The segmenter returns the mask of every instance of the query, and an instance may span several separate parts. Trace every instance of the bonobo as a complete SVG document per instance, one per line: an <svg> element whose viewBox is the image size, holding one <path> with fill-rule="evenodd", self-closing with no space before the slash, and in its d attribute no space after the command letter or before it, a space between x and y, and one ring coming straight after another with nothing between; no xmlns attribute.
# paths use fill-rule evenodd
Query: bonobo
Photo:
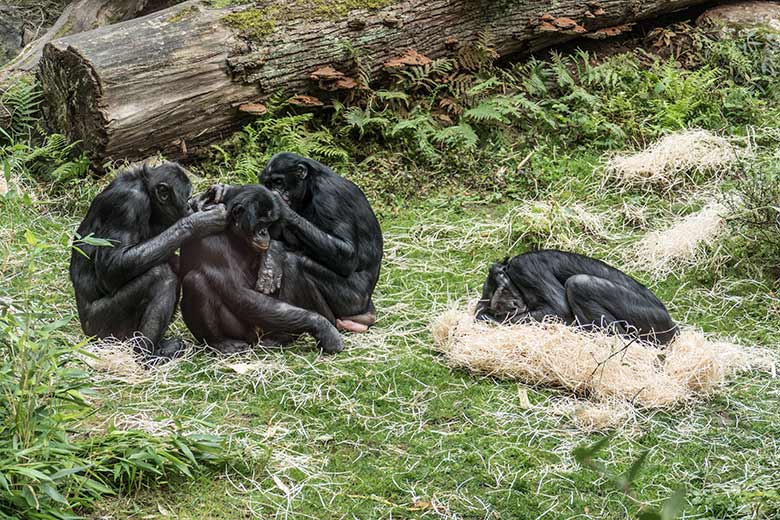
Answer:
<svg viewBox="0 0 780 520"><path fill-rule="evenodd" d="M228 226L225 232L202 239L188 241L183 245L181 255L181 271L183 294L181 309L185 323L196 338L224 353L240 352L255 344L286 344L304 333L311 334L325 352L332 353L342 350L342 342L338 331L324 316L283 301L287 293L284 284L289 278L282 262L278 267L282 276L281 287L277 289L281 299L256 291L255 284L272 244L269 228L279 221L280 211L276 197L263 186L252 185L232 188L223 198L228 213Z"/></svg>
<svg viewBox="0 0 780 520"><path fill-rule="evenodd" d="M477 318L516 323L530 319L540 321L548 316L558 317L568 324L575 324L588 328L601 327L614 330L621 335L637 334L641 339L659 344L667 344L676 336L678 329L662 302L648 289L624 273L598 260L577 254L553 250L541 250L523 254L492 265L483 287L482 297L477 307Z"/></svg>
<svg viewBox="0 0 780 520"><path fill-rule="evenodd" d="M143 166L123 172L95 198L77 231L76 245L71 255L70 270L81 325L87 335L103 338L132 339L136 352L159 357L170 357L183 347L180 339L162 339L173 317L179 294L175 253L185 240L221 231L226 227L225 207L220 205L203 212L190 215L188 200L191 194L191 184L184 170L176 163L165 163L156 167ZM109 240L112 245L99 247L78 241L88 236Z"/></svg>
<svg viewBox="0 0 780 520"><path fill-rule="evenodd" d="M363 192L352 182L338 175L322 163L291 153L279 153L272 158L259 176L259 181L278 195L281 225L281 239L285 247L282 254L273 254L273 258L283 258L284 272L281 285L298 294L307 293L311 298L296 304L322 314L342 329L361 333L376 322L375 309L371 298L378 279L383 251L383 236L377 219ZM236 186L216 185L199 200L204 203L224 200ZM278 261L263 272L257 286L261 289L269 284L272 290L276 284L263 282L266 277L277 279Z"/></svg>

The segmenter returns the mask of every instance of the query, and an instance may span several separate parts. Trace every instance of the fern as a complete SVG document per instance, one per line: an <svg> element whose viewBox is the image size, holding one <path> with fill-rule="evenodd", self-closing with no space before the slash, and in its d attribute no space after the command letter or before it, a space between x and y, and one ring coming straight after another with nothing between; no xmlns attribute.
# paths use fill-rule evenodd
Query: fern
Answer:
<svg viewBox="0 0 780 520"><path fill-rule="evenodd" d="M461 147L464 149L471 150L475 148L478 142L478 136L472 127L463 121L462 123L442 129L435 133L432 137L433 141L441 144L445 144L450 147Z"/></svg>
<svg viewBox="0 0 780 520"><path fill-rule="evenodd" d="M38 122L40 105L42 101L42 93L37 83L31 82L25 79L18 79L9 85L0 96L0 121L7 120L6 132L11 141L23 138L29 139Z"/></svg>

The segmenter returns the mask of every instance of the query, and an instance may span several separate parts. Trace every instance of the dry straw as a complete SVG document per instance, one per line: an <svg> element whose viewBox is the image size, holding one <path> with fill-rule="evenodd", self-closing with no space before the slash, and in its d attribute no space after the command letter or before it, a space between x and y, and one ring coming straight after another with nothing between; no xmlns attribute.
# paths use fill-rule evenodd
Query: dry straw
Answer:
<svg viewBox="0 0 780 520"><path fill-rule="evenodd" d="M650 232L637 243L633 252L634 258L629 260L630 267L650 273L653 278L657 279L665 277L671 273L698 263L708 246L712 246L726 230L725 218L726 208L718 202L712 201L698 211L673 222L664 229Z"/></svg>
<svg viewBox="0 0 780 520"><path fill-rule="evenodd" d="M664 137L644 150L636 153L617 155L608 160L605 167L606 181L624 187L634 187L655 188L668 191L693 180L692 175L705 174L714 178L719 178L728 171L739 157L740 152L729 140L707 131L695 129L668 135Z"/></svg>
<svg viewBox="0 0 780 520"><path fill-rule="evenodd" d="M565 389L598 405L580 413L581 422L596 427L600 424L613 424L623 418L626 402L649 409L666 408L710 394L724 384L728 376L738 371L767 365L769 358L761 351L724 342L707 340L701 331L686 329L666 350L638 342L629 344L622 338L599 332L584 332L555 321L540 323L495 325L474 320L471 311L447 311L433 323L433 335L437 348L444 353L450 365L484 375Z"/></svg>

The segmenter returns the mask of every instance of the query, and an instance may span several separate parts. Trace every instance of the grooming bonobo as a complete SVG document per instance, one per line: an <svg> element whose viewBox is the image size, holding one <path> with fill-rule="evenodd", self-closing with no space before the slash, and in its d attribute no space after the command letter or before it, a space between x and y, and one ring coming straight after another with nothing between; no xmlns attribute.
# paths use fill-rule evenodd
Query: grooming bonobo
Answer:
<svg viewBox="0 0 780 520"><path fill-rule="evenodd" d="M70 273L82 328L86 334L101 338L132 339L136 352L158 357L170 357L183 347L180 339L162 339L173 317L179 294L175 253L185 240L222 231L227 223L224 206L220 205L203 212L190 215L188 200L191 194L191 184L184 170L176 163L166 163L157 167L146 166L121 173L108 187L95 198L77 231L76 243L80 252L74 248L71 256ZM88 236L109 240L112 245L99 247L77 241Z"/></svg>
<svg viewBox="0 0 780 520"><path fill-rule="evenodd" d="M581 255L553 250L541 250L520 255L491 266L477 310L477 318L516 323L530 319L540 321L549 316L560 318L566 323L591 328L604 328L625 336L638 335L640 339L662 345L667 344L676 336L678 329L664 305L651 291L624 273L598 260Z"/></svg>
<svg viewBox="0 0 780 520"><path fill-rule="evenodd" d="M279 153L271 159L259 177L259 182L276 193L280 211L280 243L273 246L257 281L258 290L270 294L281 285L287 294L296 296L291 301L282 294L281 299L321 314L341 329L361 333L375 323L376 317L371 297L378 279L383 251L382 233L376 217L363 192L352 182L338 175L322 163L291 153ZM235 190L240 188L236 186L217 185L200 198L201 204L224 201ZM285 265L279 281L280 264Z"/></svg>
<svg viewBox="0 0 780 520"><path fill-rule="evenodd" d="M233 187L222 199L227 208L228 226L224 233L185 243L181 253L181 269L183 296L181 307L183 319L195 337L224 353L240 352L255 344L287 344L306 332L311 334L325 352L333 353L342 350L342 343L339 333L329 320L322 315L295 305L298 301L308 299L308 292L301 293L289 271L285 261L273 267L278 283L273 296L256 291L258 272L262 273L272 248L271 229L279 221L280 211L276 197L261 185Z"/></svg>

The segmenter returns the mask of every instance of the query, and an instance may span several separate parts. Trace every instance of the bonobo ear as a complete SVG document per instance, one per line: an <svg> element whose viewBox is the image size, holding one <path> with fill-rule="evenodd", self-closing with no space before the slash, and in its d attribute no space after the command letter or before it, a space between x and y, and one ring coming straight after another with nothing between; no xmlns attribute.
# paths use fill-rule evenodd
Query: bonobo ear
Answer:
<svg viewBox="0 0 780 520"><path fill-rule="evenodd" d="M307 177L308 173L308 169L307 165L303 163L299 163L295 172L296 177L300 180L304 180Z"/></svg>
<svg viewBox="0 0 780 520"><path fill-rule="evenodd" d="M171 192L170 186L166 182L161 182L155 186L155 194L158 200L159 201L165 203L169 200Z"/></svg>
<svg viewBox="0 0 780 520"><path fill-rule="evenodd" d="M241 204L235 204L230 210L230 216L233 221L237 221L245 212L245 207Z"/></svg>

